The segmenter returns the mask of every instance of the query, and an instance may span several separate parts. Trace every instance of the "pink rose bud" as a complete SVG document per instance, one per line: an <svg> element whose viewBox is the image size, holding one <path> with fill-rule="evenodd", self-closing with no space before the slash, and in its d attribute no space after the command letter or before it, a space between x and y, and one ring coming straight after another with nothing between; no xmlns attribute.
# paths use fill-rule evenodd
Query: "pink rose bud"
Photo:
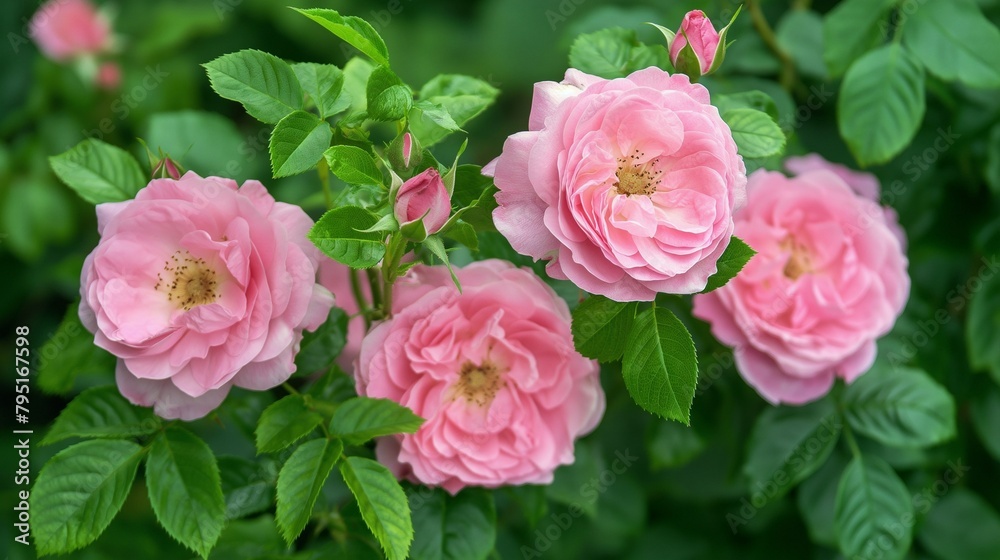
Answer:
<svg viewBox="0 0 1000 560"><path fill-rule="evenodd" d="M119 65L115 62L105 62L100 65L96 78L97 85L102 89L111 91L117 89L121 82L121 71Z"/></svg>
<svg viewBox="0 0 1000 560"><path fill-rule="evenodd" d="M413 144L412 139L412 135L408 132L403 135L402 148L402 154L404 167L409 167Z"/></svg>
<svg viewBox="0 0 1000 560"><path fill-rule="evenodd" d="M669 53L670 59L676 70L693 77L698 77L709 73L713 66L720 43L720 34L716 31L711 22L701 10L692 10L686 14L679 29L669 47ZM690 45L689 51L682 55L682 51L686 45ZM693 52L694 57L689 56Z"/></svg>
<svg viewBox="0 0 1000 560"><path fill-rule="evenodd" d="M34 15L30 23L31 35L45 55L54 60L60 61L87 54L97 53L110 48L111 37L108 23L87 0L52 0L41 7Z"/></svg>
<svg viewBox="0 0 1000 560"><path fill-rule="evenodd" d="M447 222L451 209L450 197L446 187L440 175L436 169L430 168L404 182L398 191L394 209L396 218L400 225L408 224L422 218L425 230L428 235L435 233Z"/></svg>

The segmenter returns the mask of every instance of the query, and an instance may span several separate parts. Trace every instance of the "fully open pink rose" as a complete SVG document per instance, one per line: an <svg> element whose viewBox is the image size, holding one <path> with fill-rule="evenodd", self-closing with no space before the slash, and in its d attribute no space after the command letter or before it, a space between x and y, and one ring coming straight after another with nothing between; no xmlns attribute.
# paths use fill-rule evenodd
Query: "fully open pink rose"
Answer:
<svg viewBox="0 0 1000 560"><path fill-rule="evenodd" d="M407 406L427 421L416 434L380 438L376 455L398 475L432 486L440 486L453 493L468 485L494 487L506 484L548 484L557 466L574 462L573 441L592 430L601 419L605 404L597 363L576 353L570 332L570 315L566 304L532 272L498 260L486 260L455 271L464 291L458 292L445 267L417 266L394 286L393 317L375 327L364 339L356 375L358 393L370 397L388 398Z"/></svg>
<svg viewBox="0 0 1000 560"><path fill-rule="evenodd" d="M852 190L837 173L823 169L806 172L794 178L761 169L749 177L749 205L736 214L736 233L758 252L741 272L723 288L694 297L694 315L711 323L713 333L721 342L735 347L736 367L749 384L771 403L801 404L819 398L829 390L836 376L850 382L870 368L876 356L876 339L889 331L907 301L910 283L904 251L880 205Z"/></svg>
<svg viewBox="0 0 1000 560"><path fill-rule="evenodd" d="M32 18L30 28L32 36L45 55L54 60L62 61L76 56L100 52L110 47L111 37L108 23L87 0L51 0L39 8Z"/></svg>
<svg viewBox="0 0 1000 560"><path fill-rule="evenodd" d="M403 225L422 219L425 230L428 235L435 233L447 222L451 211L451 205L449 193L440 175L436 169L430 168L406 181L399 187L394 208L395 216L398 222Z"/></svg>
<svg viewBox="0 0 1000 560"><path fill-rule="evenodd" d="M732 211L745 203L746 171L729 129L709 101L708 91L682 75L670 75L657 68L647 68L622 79L606 80L570 69L562 83L546 82L536 84L528 131L512 135L505 143L502 155L484 169L484 173L494 175L499 206L494 212L495 225L517 251L536 259L553 259L547 269L552 277L570 280L587 291L619 301L652 300L658 292L691 293L702 291L733 231Z"/></svg>
<svg viewBox="0 0 1000 560"><path fill-rule="evenodd" d="M323 258L319 268L319 276L320 284L329 289L336 299L337 305L349 316L346 343L335 362L346 372L351 373L360 351L361 342L365 334L365 319L359 312L358 304L354 294L351 282L351 269L347 266L328 258ZM370 302L371 293L370 286L365 271L355 271L359 278L358 287L366 301Z"/></svg>
<svg viewBox="0 0 1000 560"><path fill-rule="evenodd" d="M117 381L122 394L137 405L153 406L159 416L189 420L203 416L220 404L232 385L262 391L286 381L295 370L294 360L304 329L311 330L322 324L334 302L330 291L316 283L319 254L305 237L313 222L299 207L276 202L258 181L247 181L240 188L233 180L214 177L202 178L190 171L179 180L154 179L130 201L97 205L99 243L83 264L79 317L95 337L96 344L118 357Z"/></svg>
<svg viewBox="0 0 1000 560"><path fill-rule="evenodd" d="M701 10L692 10L686 14L679 29L669 47L669 56L675 67L679 66L679 55L684 46L690 44L700 66L700 75L707 74L713 63L720 44L720 35L715 29L710 20Z"/></svg>

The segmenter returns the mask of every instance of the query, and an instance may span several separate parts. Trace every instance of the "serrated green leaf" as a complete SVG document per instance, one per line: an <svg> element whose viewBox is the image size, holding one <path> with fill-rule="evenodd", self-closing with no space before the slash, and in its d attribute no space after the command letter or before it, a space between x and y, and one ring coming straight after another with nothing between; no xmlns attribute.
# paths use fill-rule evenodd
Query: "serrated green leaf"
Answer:
<svg viewBox="0 0 1000 560"><path fill-rule="evenodd" d="M972 88L1000 88L1000 68L996 60L996 54L1000 52L1000 30L983 15L976 3L970 0L954 0L950 2L928 2L906 16L905 31L902 35L903 45L933 74L947 81L960 81Z"/></svg>
<svg viewBox="0 0 1000 560"><path fill-rule="evenodd" d="M994 508L980 496L963 487L952 489L933 506L921 528L918 537L921 544L938 559L945 560L970 560L974 559L995 560L1000 557L1000 516Z"/></svg>
<svg viewBox="0 0 1000 560"><path fill-rule="evenodd" d="M626 386L633 399L644 409L660 416L689 424L691 407L697 383L697 358L695 348L689 332L671 311L660 307L645 311L637 317L630 332L623 358L622 371Z"/></svg>
<svg viewBox="0 0 1000 560"><path fill-rule="evenodd" d="M887 16L890 9L896 4L896 0L845 0L837 5L825 17L823 23L823 55L830 77L837 77L843 74L852 63L888 37L888 29Z"/></svg>
<svg viewBox="0 0 1000 560"><path fill-rule="evenodd" d="M324 439L311 440L298 447L285 463L280 471L277 484L277 504L276 517L277 523L286 542L291 545L302 531L310 519L317 498L333 468L343 451L343 444L338 440Z"/></svg>
<svg viewBox="0 0 1000 560"><path fill-rule="evenodd" d="M321 251L331 258L354 268L368 268L374 266L381 260L385 253L384 233L359 231L372 227L378 220L374 214L360 207L344 206L329 211L321 217L309 232L308 237Z"/></svg>
<svg viewBox="0 0 1000 560"><path fill-rule="evenodd" d="M101 535L121 508L130 491L138 465L145 451L142 447L130 441L118 440L90 440L68 447L51 458L40 471L30 494L31 530L39 555L62 554L87 546Z"/></svg>
<svg viewBox="0 0 1000 560"><path fill-rule="evenodd" d="M269 509L275 502L275 487L277 471L274 461L252 461L240 457L227 456L217 458L225 503L226 519L231 520L249 516Z"/></svg>
<svg viewBox="0 0 1000 560"><path fill-rule="evenodd" d="M38 353L39 359L37 363L37 380L40 388L47 393L64 395L72 390L78 374L94 373L108 377L113 376L115 368L115 357L95 345L93 335L87 331L79 319L77 302L68 308L61 323L55 333L40 349Z"/></svg>
<svg viewBox="0 0 1000 560"><path fill-rule="evenodd" d="M453 497L442 489L431 489L420 487L408 492L415 534L410 553L411 560L485 560L493 550L496 538L496 510L492 494L481 488L468 488Z"/></svg>
<svg viewBox="0 0 1000 560"><path fill-rule="evenodd" d="M382 38L368 22L358 17L352 16L343 16L334 10L326 9L300 9L292 7L292 9L309 18L366 55L380 65L388 66L389 64L387 48Z"/></svg>
<svg viewBox="0 0 1000 560"><path fill-rule="evenodd" d="M411 109L413 101L412 91L387 67L379 66L373 70L369 77L366 88L367 111L369 118L378 121L395 121L404 118Z"/></svg>
<svg viewBox="0 0 1000 560"><path fill-rule="evenodd" d="M732 236L728 245L717 262L717 272L709 277L705 288L701 293L706 293L723 286L736 276L757 252L750 247L738 237Z"/></svg>
<svg viewBox="0 0 1000 560"><path fill-rule="evenodd" d="M292 394L279 400L266 408L261 416L256 429L256 444L258 453L267 453L279 451L291 445L308 434L321 424L323 419L319 414L308 409L303 396Z"/></svg>
<svg viewBox="0 0 1000 560"><path fill-rule="evenodd" d="M329 124L310 113L303 111L293 111L280 120L272 132L269 145L272 173L275 178L298 174L314 168L324 157L324 153L330 146L332 131Z"/></svg>
<svg viewBox="0 0 1000 560"><path fill-rule="evenodd" d="M582 35L576 38L571 47L569 56L570 66L587 73L610 79L622 77L628 74L633 48L639 45L635 32L618 27L614 27Z"/></svg>
<svg viewBox="0 0 1000 560"><path fill-rule="evenodd" d="M408 408L388 399L379 399L363 397L357 397L343 402L337 407L329 426L331 434L340 437L346 444L359 445L376 437L400 433L415 433L425 421Z"/></svg>
<svg viewBox="0 0 1000 560"><path fill-rule="evenodd" d="M780 154L785 145L785 135L777 124L767 113L749 108L735 108L722 113L722 118L730 128L733 138L737 145L739 154L746 158L756 158L767 157Z"/></svg>
<svg viewBox="0 0 1000 560"><path fill-rule="evenodd" d="M219 472L214 455L206 443L190 432L181 428L171 427L158 436L152 443L146 466L146 480L150 502L158 520L168 534L185 546L206 558L221 534L225 521L226 509Z"/></svg>
<svg viewBox="0 0 1000 560"><path fill-rule="evenodd" d="M485 81L465 75L443 74L430 79L420 90L419 96L420 101L414 106L423 112L411 119L410 130L423 146L427 147L437 143L472 120L493 104L499 93L497 89ZM434 112L439 107L446 112L447 118Z"/></svg>
<svg viewBox="0 0 1000 560"><path fill-rule="evenodd" d="M321 118L326 118L345 110L350 106L350 95L342 94L345 78L343 72L336 66L329 64L305 63L295 63L292 67L302 89L314 105Z"/></svg>
<svg viewBox="0 0 1000 560"><path fill-rule="evenodd" d="M842 428L840 417L831 399L824 398L802 406L784 406L768 408L757 419L748 444L748 455L743 471L750 481L750 490L764 493L769 500L777 499L797 484L815 472L825 462L836 445Z"/></svg>
<svg viewBox="0 0 1000 560"><path fill-rule="evenodd" d="M126 151L93 138L89 138L81 142L66 152L48 158L53 170L60 179L86 201L95 204L130 200L148 181L134 157Z"/></svg>
<svg viewBox="0 0 1000 560"><path fill-rule="evenodd" d="M347 184L383 185L382 175L378 168L375 160L369 152L355 146L343 145L338 145L329 148L324 154L332 173Z"/></svg>
<svg viewBox="0 0 1000 560"><path fill-rule="evenodd" d="M223 98L241 103L249 114L262 122L272 124L277 123L288 114L303 108L303 96L301 87L291 66L271 54L251 49L247 49L234 53L224 55L204 65L207 71L212 89Z"/></svg>
<svg viewBox="0 0 1000 560"><path fill-rule="evenodd" d="M62 410L40 445L46 445L74 437L93 438L127 438L154 433L159 429L161 422L150 409L134 406L121 396L116 386L110 385L88 389L77 396Z"/></svg>
<svg viewBox="0 0 1000 560"><path fill-rule="evenodd" d="M348 317L342 308L333 308L325 322L316 331L304 333L299 352L295 359L298 374L309 374L328 368L334 359L338 357L346 344Z"/></svg>
<svg viewBox="0 0 1000 560"><path fill-rule="evenodd" d="M441 235L454 240L464 245L473 251L478 251L478 238L475 229L469 223L459 220L457 220L446 229L440 231Z"/></svg>
<svg viewBox="0 0 1000 560"><path fill-rule="evenodd" d="M348 457L340 463L340 471L347 485L356 498L364 520L382 547L388 560L402 560L406 558L413 538L413 529L407 497L397 481L390 471L376 461L360 457Z"/></svg>
<svg viewBox="0 0 1000 560"><path fill-rule="evenodd" d="M954 437L956 433L955 403L950 393L921 370L906 368L890 368L886 366L877 366L853 382L844 393L844 412L849 423L855 430L889 446L908 447L923 447L937 444Z"/></svg>
<svg viewBox="0 0 1000 560"><path fill-rule="evenodd" d="M889 465L880 459L872 457L857 457L850 462L839 482L836 499L835 516L837 539L841 552L848 558L879 558L887 560L900 560L905 557L911 542L914 516L913 505L906 487Z"/></svg>
<svg viewBox="0 0 1000 560"><path fill-rule="evenodd" d="M627 341L633 325L638 307L637 302L617 302L595 294L579 304L572 314L572 334L577 351L589 358L596 359L602 362L611 362L620 359L624 353Z"/></svg>
<svg viewBox="0 0 1000 560"><path fill-rule="evenodd" d="M883 163L895 156L911 142L922 121L925 110L924 68L897 44L891 44L869 52L851 66L844 78L838 100L838 128L858 162L864 165Z"/></svg>

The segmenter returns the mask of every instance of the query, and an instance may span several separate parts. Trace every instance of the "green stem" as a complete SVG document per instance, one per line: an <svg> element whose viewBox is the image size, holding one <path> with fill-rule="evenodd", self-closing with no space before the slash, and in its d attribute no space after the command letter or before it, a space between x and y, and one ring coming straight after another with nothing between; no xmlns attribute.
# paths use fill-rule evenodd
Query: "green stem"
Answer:
<svg viewBox="0 0 1000 560"><path fill-rule="evenodd" d="M282 387L287 390L290 394L299 395L300 393L293 387L287 382L286 382L282 384Z"/></svg>
<svg viewBox="0 0 1000 560"><path fill-rule="evenodd" d="M368 313L369 304L362 294L360 280L356 269L351 268L349 271L352 294L359 310L360 314L364 317L365 323L365 327L366 333L370 326L371 320Z"/></svg>
<svg viewBox="0 0 1000 560"><path fill-rule="evenodd" d="M371 268L366 270L372 297L372 305L377 312L383 309L382 292L378 276L378 270Z"/></svg>
<svg viewBox="0 0 1000 560"><path fill-rule="evenodd" d="M859 447L852 430L843 415L841 415L841 420L843 427L843 431L845 439L852 454L856 459L861 459L862 455Z"/></svg>
<svg viewBox="0 0 1000 560"><path fill-rule="evenodd" d="M779 82L784 90L791 92L796 82L796 73L794 63L790 55L778 42L777 38L761 10L759 0L747 0L746 4L754 27L767 47L777 56L781 65L781 70L779 76Z"/></svg>

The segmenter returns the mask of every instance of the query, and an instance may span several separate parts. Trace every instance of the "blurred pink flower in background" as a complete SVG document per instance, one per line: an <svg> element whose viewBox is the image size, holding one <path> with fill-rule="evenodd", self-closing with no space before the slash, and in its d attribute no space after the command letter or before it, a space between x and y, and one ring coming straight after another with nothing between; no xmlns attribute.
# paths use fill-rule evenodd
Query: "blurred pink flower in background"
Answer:
<svg viewBox="0 0 1000 560"><path fill-rule="evenodd" d="M103 89L108 90L116 90L119 86L121 82L121 70L119 65L115 62L104 62L99 66L96 78L97 85Z"/></svg>
<svg viewBox="0 0 1000 560"><path fill-rule="evenodd" d="M108 22L88 0L51 0L39 8L32 18L30 25L32 37L45 55L54 60L61 61L83 55L100 53L110 48L112 39Z"/></svg>
<svg viewBox="0 0 1000 560"><path fill-rule="evenodd" d="M417 266L394 285L393 317L375 326L363 341L356 371L357 390L362 396L393 399L427 420L417 433L380 438L376 448L378 458L399 476L455 493L466 485L492 487L509 484L548 484L558 466L574 462L574 440L592 430L602 418L605 404L597 363L578 354L573 347L568 306L549 287L530 271L499 260L485 260L455 270L464 290L458 292L445 266Z"/></svg>

